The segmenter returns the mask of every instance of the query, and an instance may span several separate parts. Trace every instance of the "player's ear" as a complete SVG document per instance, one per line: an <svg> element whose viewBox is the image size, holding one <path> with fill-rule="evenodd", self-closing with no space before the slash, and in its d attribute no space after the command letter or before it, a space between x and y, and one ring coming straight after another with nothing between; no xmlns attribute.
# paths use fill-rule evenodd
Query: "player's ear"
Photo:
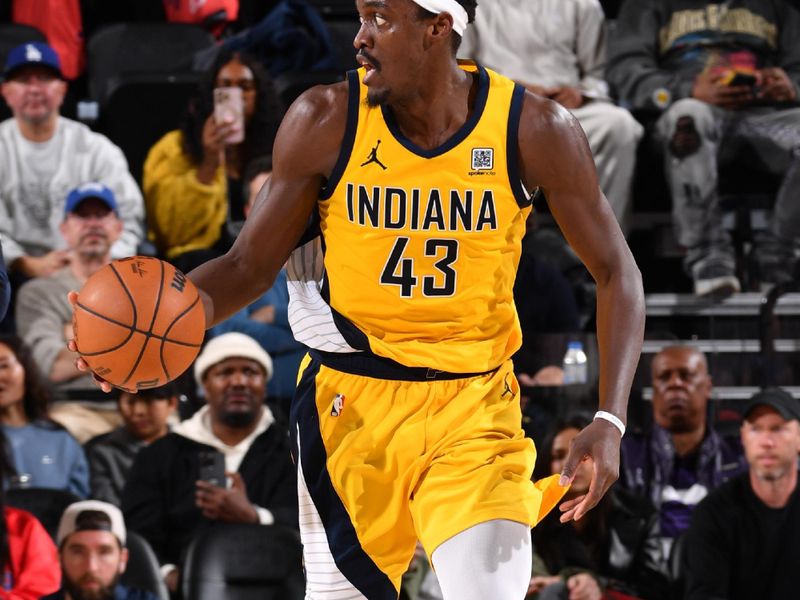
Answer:
<svg viewBox="0 0 800 600"><path fill-rule="evenodd" d="M449 38L452 32L453 22L452 16L448 13L440 13L432 19L428 30L431 41L436 42L440 42L449 41Z"/></svg>

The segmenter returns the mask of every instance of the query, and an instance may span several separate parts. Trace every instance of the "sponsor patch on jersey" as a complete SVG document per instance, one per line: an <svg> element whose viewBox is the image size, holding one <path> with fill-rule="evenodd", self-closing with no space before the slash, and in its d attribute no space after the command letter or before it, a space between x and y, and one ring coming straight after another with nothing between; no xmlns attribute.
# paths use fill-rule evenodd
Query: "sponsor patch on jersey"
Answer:
<svg viewBox="0 0 800 600"><path fill-rule="evenodd" d="M491 171L494 167L494 152L493 148L473 148L472 150L471 171Z"/></svg>

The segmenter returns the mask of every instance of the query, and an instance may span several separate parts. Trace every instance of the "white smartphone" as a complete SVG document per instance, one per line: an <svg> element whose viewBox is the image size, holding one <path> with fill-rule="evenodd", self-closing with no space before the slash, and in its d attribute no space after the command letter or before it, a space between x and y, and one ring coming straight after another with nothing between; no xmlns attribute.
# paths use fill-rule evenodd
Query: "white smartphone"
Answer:
<svg viewBox="0 0 800 600"><path fill-rule="evenodd" d="M242 142L245 136L244 125L244 110L242 92L241 88L237 87L220 87L213 90L214 96L214 115L215 121L219 124L228 124L234 126L236 130L224 139L225 144L237 144Z"/></svg>

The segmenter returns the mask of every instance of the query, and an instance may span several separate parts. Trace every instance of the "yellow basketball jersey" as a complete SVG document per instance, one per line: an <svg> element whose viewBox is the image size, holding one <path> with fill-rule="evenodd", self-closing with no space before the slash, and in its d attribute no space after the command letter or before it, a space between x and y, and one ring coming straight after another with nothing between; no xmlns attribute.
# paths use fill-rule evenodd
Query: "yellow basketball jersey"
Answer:
<svg viewBox="0 0 800 600"><path fill-rule="evenodd" d="M389 107L368 108L362 69L350 73L350 95L348 124L341 155L318 204L325 270L320 288L321 297L329 306L336 326L351 349L366 350L408 366L430 368L457 373L485 371L498 367L521 345L521 333L513 299L513 288L530 202L518 174L517 128L525 90L510 80L466 61L459 66L479 78L474 110L464 125L443 145L430 151L417 147L400 132Z"/></svg>

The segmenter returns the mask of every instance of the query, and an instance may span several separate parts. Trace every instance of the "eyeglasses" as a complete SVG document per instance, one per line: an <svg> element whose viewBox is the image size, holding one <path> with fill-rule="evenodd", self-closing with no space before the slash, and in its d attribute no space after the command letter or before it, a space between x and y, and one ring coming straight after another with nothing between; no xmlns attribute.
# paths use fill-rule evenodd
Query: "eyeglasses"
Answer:
<svg viewBox="0 0 800 600"><path fill-rule="evenodd" d="M255 79L245 79L235 80L221 79L216 82L215 88L230 87L239 87L244 92L248 92L255 91L257 86Z"/></svg>

